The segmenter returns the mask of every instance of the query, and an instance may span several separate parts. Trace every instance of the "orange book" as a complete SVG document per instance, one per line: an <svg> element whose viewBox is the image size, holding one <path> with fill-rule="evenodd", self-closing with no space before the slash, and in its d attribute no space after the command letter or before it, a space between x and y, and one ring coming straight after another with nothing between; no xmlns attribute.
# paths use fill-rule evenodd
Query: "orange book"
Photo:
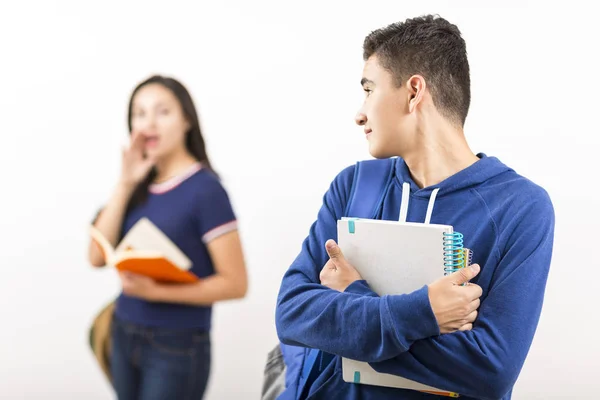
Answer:
<svg viewBox="0 0 600 400"><path fill-rule="evenodd" d="M90 233L92 238L99 246L104 256L107 265L112 266L121 271L127 271L150 277L160 282L177 283L191 283L197 281L198 277L189 271L192 265L191 260L157 227L148 218L142 218L132 227L115 249L99 230L93 226L90 227Z"/></svg>

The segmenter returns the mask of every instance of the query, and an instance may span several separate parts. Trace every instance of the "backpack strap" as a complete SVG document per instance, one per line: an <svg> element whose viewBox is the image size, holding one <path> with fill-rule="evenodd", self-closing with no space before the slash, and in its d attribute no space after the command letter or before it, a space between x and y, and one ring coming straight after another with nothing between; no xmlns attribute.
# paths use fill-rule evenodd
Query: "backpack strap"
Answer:
<svg viewBox="0 0 600 400"><path fill-rule="evenodd" d="M388 159L379 159L360 161L356 163L352 186L348 203L344 215L349 217L362 218L375 218L380 209L395 168L395 159L390 158ZM306 395L308 388L305 383L314 381L324 367L334 356L316 349L306 349L305 357L299 379L298 391L296 395L296 400Z"/></svg>
<svg viewBox="0 0 600 400"><path fill-rule="evenodd" d="M359 218L375 218L381 206L387 191L388 184L392 178L396 162L396 158L390 158L386 159L375 159L356 162L354 177L349 200L345 212L345 216Z"/></svg>

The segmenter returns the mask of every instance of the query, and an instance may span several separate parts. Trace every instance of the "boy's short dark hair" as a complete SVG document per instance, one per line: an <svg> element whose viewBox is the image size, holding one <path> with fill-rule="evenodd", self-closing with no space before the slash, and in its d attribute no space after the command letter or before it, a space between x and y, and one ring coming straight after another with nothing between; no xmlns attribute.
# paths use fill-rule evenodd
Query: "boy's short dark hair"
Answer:
<svg viewBox="0 0 600 400"><path fill-rule="evenodd" d="M392 74L399 88L411 75L418 74L423 76L431 93L434 104L440 113L449 120L464 125L470 104L470 74L465 42L457 26L438 16L427 15L392 24L374 31L365 38L363 46L363 57L365 61L375 54L380 64Z"/></svg>

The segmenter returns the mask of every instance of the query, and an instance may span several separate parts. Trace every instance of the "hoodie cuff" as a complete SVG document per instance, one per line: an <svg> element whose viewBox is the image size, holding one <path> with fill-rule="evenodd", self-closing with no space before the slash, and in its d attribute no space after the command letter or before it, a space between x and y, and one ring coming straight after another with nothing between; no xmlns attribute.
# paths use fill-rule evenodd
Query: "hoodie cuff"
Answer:
<svg viewBox="0 0 600 400"><path fill-rule="evenodd" d="M440 333L438 324L430 304L428 294L428 288L426 285L410 294L400 295L384 296L387 311L389 312L389 322L396 335L398 340L402 346L407 350L415 341L439 335Z"/></svg>
<svg viewBox="0 0 600 400"><path fill-rule="evenodd" d="M378 296L369 286L366 280L358 280L353 282L346 288L344 292L347 293L357 294L359 295L376 297Z"/></svg>

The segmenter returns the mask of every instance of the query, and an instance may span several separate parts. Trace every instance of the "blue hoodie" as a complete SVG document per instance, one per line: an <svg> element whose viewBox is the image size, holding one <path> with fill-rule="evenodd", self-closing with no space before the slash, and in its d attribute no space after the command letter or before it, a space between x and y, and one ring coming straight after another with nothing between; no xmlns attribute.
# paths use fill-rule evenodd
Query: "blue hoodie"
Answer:
<svg viewBox="0 0 600 400"><path fill-rule="evenodd" d="M323 204L299 254L283 278L276 308L276 325L279 338L283 344L320 349L335 356L310 386L308 398L349 400L432 399L436 396L415 391L348 383L342 380L341 356L367 362L377 371L400 375L425 384L459 393L463 399L509 399L531 344L539 320L551 258L554 232L554 213L551 201L546 191L494 158L479 153L479 161L434 186L420 189L413 180L405 162L398 157L394 177L389 185L378 219L399 220L403 190L410 190L409 202L403 205L409 222L424 222L433 189L438 188L430 223L449 224L464 235L464 246L474 250L473 262L481 265L481 272L471 281L482 287L481 304L472 330L441 335L429 302L427 286L408 294L380 297L370 289L366 281L356 281L342 293L320 285L319 274L328 259L324 244L329 238L337 239L337 220L342 217L351 191L354 166L346 168L335 178L324 198ZM297 383L287 386L279 400L296 399Z"/></svg>

